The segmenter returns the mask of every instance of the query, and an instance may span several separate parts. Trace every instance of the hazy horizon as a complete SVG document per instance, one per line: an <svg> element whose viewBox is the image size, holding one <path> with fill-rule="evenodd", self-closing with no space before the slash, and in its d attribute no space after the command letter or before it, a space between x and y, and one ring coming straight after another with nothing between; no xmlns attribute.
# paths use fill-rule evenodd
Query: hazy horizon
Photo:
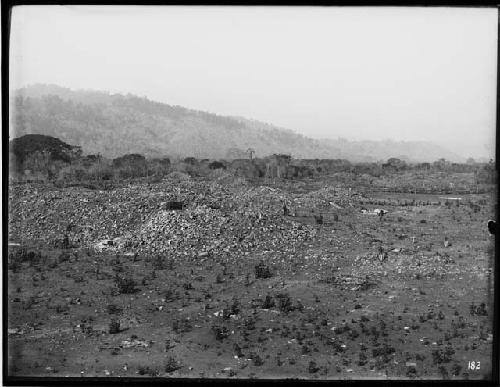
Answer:
<svg viewBox="0 0 500 387"><path fill-rule="evenodd" d="M11 90L38 83L78 89L89 89L125 94L130 93L156 101L228 116L240 116L265 122L295 131L312 138L343 138L354 140L431 141L464 156L494 158L496 115L497 9L435 8L240 7L22 6L13 8L12 19L10 85Z"/></svg>

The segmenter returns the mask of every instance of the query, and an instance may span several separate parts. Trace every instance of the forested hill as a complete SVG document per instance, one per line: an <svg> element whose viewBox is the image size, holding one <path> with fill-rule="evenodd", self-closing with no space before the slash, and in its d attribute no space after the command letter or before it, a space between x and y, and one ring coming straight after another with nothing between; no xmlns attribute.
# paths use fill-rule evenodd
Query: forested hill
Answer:
<svg viewBox="0 0 500 387"><path fill-rule="evenodd" d="M35 85L15 91L12 97L13 115L11 137L18 137L28 134L41 134L56 137L67 143L80 146L85 154L101 153L104 157L116 157L129 153L139 153L148 156L193 156L199 158L245 158L247 148L254 148L257 158L276 153L290 154L295 158L343 158L353 161L370 161L385 160L391 157L398 157L411 161L434 161L440 158L462 161L460 157L432 143L410 142L363 142L340 140L319 140L308 138L295 132L257 121L238 117L227 117L152 101L146 98L89 90L73 90L53 85Z"/></svg>

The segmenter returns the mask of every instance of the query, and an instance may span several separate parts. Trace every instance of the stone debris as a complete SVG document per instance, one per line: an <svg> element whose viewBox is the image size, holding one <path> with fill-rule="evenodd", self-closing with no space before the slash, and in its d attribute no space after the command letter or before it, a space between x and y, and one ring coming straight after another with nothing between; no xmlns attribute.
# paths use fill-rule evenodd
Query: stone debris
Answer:
<svg viewBox="0 0 500 387"><path fill-rule="evenodd" d="M144 347L145 348L149 347L151 344L150 342L143 340L135 339L131 339L129 340L125 340L121 341L120 347L125 349L130 348Z"/></svg>
<svg viewBox="0 0 500 387"><path fill-rule="evenodd" d="M222 185L216 182L166 178L162 183L153 185L141 184L108 191L93 191L77 187L62 189L49 186L19 185L9 190L9 240L42 242L53 245L66 237L72 246L93 248L99 251L113 251L124 253L172 254L179 257L197 257L203 259L215 254L227 256L249 253L292 252L299 246L315 239L317 229L314 225L302 224L289 217L282 217L282 201L306 207L311 211L319 205L328 205L333 200L343 206L349 206L346 190L327 188L301 195L293 194L266 186L250 187L242 184ZM182 210L168 209L168 203L183 203Z"/></svg>

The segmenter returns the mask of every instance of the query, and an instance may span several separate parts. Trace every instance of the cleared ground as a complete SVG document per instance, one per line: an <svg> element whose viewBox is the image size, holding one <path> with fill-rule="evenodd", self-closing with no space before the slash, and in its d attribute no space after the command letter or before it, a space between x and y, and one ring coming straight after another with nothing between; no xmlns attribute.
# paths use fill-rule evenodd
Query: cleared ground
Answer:
<svg viewBox="0 0 500 387"><path fill-rule="evenodd" d="M490 290L494 240L487 232L485 221L493 215L493 194L460 196L463 200L443 199L442 195L358 194L355 187L338 187L326 178L322 180L277 183L270 188L206 181L163 182L151 185L135 185L112 192L30 185L15 186L10 198L9 238L21 246L11 246L8 271L9 353L9 374L23 376L120 376L302 378L381 378L484 379L491 371L492 335ZM189 206L181 211L166 211L163 203L174 198L184 200ZM119 237L115 245L99 253L92 247L101 239ZM67 232L74 247L53 245ZM292 216L283 216L281 199L287 201ZM377 207L389 211L382 218L372 213ZM324 224L316 224L313 215L323 213ZM480 363L479 369L469 369L469 362Z"/></svg>

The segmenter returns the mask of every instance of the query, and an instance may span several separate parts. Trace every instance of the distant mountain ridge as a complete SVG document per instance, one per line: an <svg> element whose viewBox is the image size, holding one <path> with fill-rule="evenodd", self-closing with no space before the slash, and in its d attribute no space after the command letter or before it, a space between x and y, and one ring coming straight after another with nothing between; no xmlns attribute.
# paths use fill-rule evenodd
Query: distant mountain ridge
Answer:
<svg viewBox="0 0 500 387"><path fill-rule="evenodd" d="M106 157L116 157L129 153L140 153L150 157L171 156L206 158L214 159L227 158L232 154L244 155L248 148L255 149L255 157L263 157L275 153L291 154L293 158L341 158L353 161L376 161L396 157L412 161L434 161L442 157L452 161L465 161L461 157L435 144L428 142L358 141L326 139L322 140L309 138L290 130L247 118L223 116L157 102L130 94L124 95L92 90L73 90L55 85L44 85L39 84L16 90L11 97L12 109L12 125L10 133L14 138L27 134L42 134L56 137L69 144L80 146L85 154L99 153Z"/></svg>

